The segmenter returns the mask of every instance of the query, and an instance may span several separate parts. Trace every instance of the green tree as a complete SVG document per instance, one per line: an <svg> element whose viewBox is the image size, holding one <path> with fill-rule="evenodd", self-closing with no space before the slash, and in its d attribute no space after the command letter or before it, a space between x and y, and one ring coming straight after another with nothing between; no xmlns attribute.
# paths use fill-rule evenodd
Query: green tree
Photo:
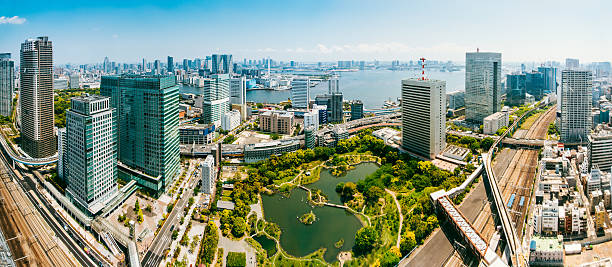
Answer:
<svg viewBox="0 0 612 267"><path fill-rule="evenodd" d="M135 204L134 208L134 212L135 210L136 212L140 210L140 207L138 199L137 198Z"/></svg>
<svg viewBox="0 0 612 267"><path fill-rule="evenodd" d="M243 217L237 217L233 219L232 230L232 235L236 236L234 237L239 237L243 236L245 231L246 231L247 227L245 220Z"/></svg>
<svg viewBox="0 0 612 267"><path fill-rule="evenodd" d="M369 189L364 192L364 196L366 200L367 201L371 203L377 202L379 198L383 197L384 193L384 190L377 186L371 186Z"/></svg>
<svg viewBox="0 0 612 267"><path fill-rule="evenodd" d="M417 245L416 238L414 232L410 231L406 231L402 237L400 243L400 249L401 253L403 256L407 254Z"/></svg>
<svg viewBox="0 0 612 267"><path fill-rule="evenodd" d="M355 183L351 182L346 182L348 183L345 183L343 188L342 190L341 197L344 201L352 199L354 194L357 192L357 187Z"/></svg>
<svg viewBox="0 0 612 267"><path fill-rule="evenodd" d="M481 141L480 146L484 151L488 151L493 144L495 142L493 138L489 137L485 138Z"/></svg>
<svg viewBox="0 0 612 267"><path fill-rule="evenodd" d="M380 260L380 266L383 267L392 267L396 266L399 263L400 259L398 255L393 252L389 250L385 252Z"/></svg>
<svg viewBox="0 0 612 267"><path fill-rule="evenodd" d="M356 254L361 255L365 254L372 250L377 244L377 240L379 239L379 235L377 231L371 226L367 226L362 228L356 233L355 238L355 244L353 250Z"/></svg>
<svg viewBox="0 0 612 267"><path fill-rule="evenodd" d="M172 237L171 235L172 240L176 240L178 236L178 234L179 234L177 230L174 230L172 233Z"/></svg>

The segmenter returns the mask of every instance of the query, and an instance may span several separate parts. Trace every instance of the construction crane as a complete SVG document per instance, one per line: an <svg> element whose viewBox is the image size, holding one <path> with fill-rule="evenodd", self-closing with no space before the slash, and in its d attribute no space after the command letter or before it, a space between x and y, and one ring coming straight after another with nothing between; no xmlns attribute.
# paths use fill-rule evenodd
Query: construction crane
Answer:
<svg viewBox="0 0 612 267"><path fill-rule="evenodd" d="M427 60L423 57L418 60L421 60L422 64L422 75L421 80L425 80L425 60Z"/></svg>

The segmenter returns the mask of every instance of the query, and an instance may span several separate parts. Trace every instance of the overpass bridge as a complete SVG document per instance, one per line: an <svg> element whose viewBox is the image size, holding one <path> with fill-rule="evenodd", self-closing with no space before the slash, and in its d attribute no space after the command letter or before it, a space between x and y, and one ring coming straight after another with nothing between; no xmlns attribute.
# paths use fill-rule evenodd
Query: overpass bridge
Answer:
<svg viewBox="0 0 612 267"><path fill-rule="evenodd" d="M53 156L45 158L33 158L21 156L17 154L14 150L7 142L4 135L0 133L0 142L7 156L11 158L14 161L25 165L34 166L39 166L52 164L57 162L58 158L57 154Z"/></svg>

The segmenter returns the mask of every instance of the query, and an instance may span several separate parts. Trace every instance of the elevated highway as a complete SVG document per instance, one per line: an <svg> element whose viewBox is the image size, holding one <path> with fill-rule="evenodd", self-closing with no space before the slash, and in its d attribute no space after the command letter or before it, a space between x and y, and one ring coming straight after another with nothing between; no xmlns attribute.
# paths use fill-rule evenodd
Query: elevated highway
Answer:
<svg viewBox="0 0 612 267"><path fill-rule="evenodd" d="M47 165L51 164L56 163L58 159L57 154L51 157L43 158L36 158L24 157L17 154L14 150L7 142L4 135L0 135L0 142L6 153L13 161L24 164L24 165L35 166Z"/></svg>

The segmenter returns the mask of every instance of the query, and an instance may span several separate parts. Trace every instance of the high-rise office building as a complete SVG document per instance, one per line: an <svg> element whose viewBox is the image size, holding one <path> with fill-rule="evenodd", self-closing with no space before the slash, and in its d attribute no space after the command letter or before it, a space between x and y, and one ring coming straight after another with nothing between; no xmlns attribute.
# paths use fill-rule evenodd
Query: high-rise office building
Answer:
<svg viewBox="0 0 612 267"><path fill-rule="evenodd" d="M172 56L168 56L167 59L167 69L170 74L173 74L174 72L174 65L173 58Z"/></svg>
<svg viewBox="0 0 612 267"><path fill-rule="evenodd" d="M159 75L161 72L161 65L160 60L157 60L157 58L154 62L154 73L155 75Z"/></svg>
<svg viewBox="0 0 612 267"><path fill-rule="evenodd" d="M536 99L540 99L543 97L544 93L546 90L545 86L546 86L545 82L546 84L545 78L543 73L536 71L531 71L533 72L528 72L524 73L525 75L525 79L526 93L532 95Z"/></svg>
<svg viewBox="0 0 612 267"><path fill-rule="evenodd" d="M197 98L196 99L196 105L202 108L202 114L201 118L205 124L211 124L213 123L217 126L219 126L223 115L228 111L230 106L229 87L229 76L226 74L219 74L215 75L211 75L211 78L204 79L203 95Z"/></svg>
<svg viewBox="0 0 612 267"><path fill-rule="evenodd" d="M292 107L297 108L304 109L308 109L309 102L310 98L310 78L301 78L299 79L294 79L291 84L292 88L291 89L291 101Z"/></svg>
<svg viewBox="0 0 612 267"><path fill-rule="evenodd" d="M246 77L242 76L238 77L233 77L229 79L230 95L230 104L246 105Z"/></svg>
<svg viewBox="0 0 612 267"><path fill-rule="evenodd" d="M79 89L80 87L80 74L77 72L78 73L74 73L69 76L69 88L72 89Z"/></svg>
<svg viewBox="0 0 612 267"><path fill-rule="evenodd" d="M602 170L610 170L612 167L612 127L602 125L598 125L594 131L589 134L588 139L588 149L589 171L595 166Z"/></svg>
<svg viewBox="0 0 612 267"><path fill-rule="evenodd" d="M54 133L53 80L52 42L48 40L48 37L39 37L36 39L29 39L21 44L20 73L20 91L21 147L29 156L36 158L41 158L53 156L57 151L56 138Z"/></svg>
<svg viewBox="0 0 612 267"><path fill-rule="evenodd" d="M105 206L118 192L117 177L116 130L114 109L110 104L110 98L98 95L91 95L85 94L71 99L71 107L66 113L66 139L71 141L65 143L66 147L64 154L66 162L65 168L67 168L66 175L67 186L66 193L69 199L86 214L93 215L102 210Z"/></svg>
<svg viewBox="0 0 612 267"><path fill-rule="evenodd" d="M232 55L226 54L225 55L221 55L221 62L222 60L221 69L221 73L228 74L234 73L233 72L233 68Z"/></svg>
<svg viewBox="0 0 612 267"><path fill-rule="evenodd" d="M211 73L216 74L220 73L221 60L221 56L217 54L213 54L211 57Z"/></svg>
<svg viewBox="0 0 612 267"><path fill-rule="evenodd" d="M331 94L335 92L339 92L339 78L336 76L332 76L328 81L328 93Z"/></svg>
<svg viewBox="0 0 612 267"><path fill-rule="evenodd" d="M579 59L567 58L566 59L566 69L573 70L575 70L579 68L580 66Z"/></svg>
<svg viewBox="0 0 612 267"><path fill-rule="evenodd" d="M58 176L61 180L65 180L65 162L66 140L66 128L60 128L57 130L58 140L58 153L57 172Z"/></svg>
<svg viewBox="0 0 612 267"><path fill-rule="evenodd" d="M102 95L111 97L111 104L116 110L119 133L118 141L119 176L125 180L136 180L140 185L156 194L163 192L180 173L179 136L178 128L179 98L179 89L173 76L122 75L120 76L102 76L100 91Z"/></svg>
<svg viewBox="0 0 612 267"><path fill-rule="evenodd" d="M588 135L592 126L591 108L592 106L592 75L590 71L562 70L561 97L561 114L559 127L560 131L561 141L572 143L586 143Z"/></svg>
<svg viewBox="0 0 612 267"><path fill-rule="evenodd" d="M344 122L343 103L343 94L339 92L335 92L331 94L331 97L329 101L328 110L329 110L331 115L328 117L328 121L333 122L340 123Z"/></svg>
<svg viewBox="0 0 612 267"><path fill-rule="evenodd" d="M481 52L468 52L466 55L466 68L465 85L466 91L465 95L466 111L466 120L472 123L482 124L484 118L492 114L501 110L501 53Z"/></svg>
<svg viewBox="0 0 612 267"><path fill-rule="evenodd" d="M543 74L544 86L544 93L557 93L557 75L558 69L554 67L538 67L538 72L539 72Z"/></svg>
<svg viewBox="0 0 612 267"><path fill-rule="evenodd" d="M351 120L355 120L363 118L363 102L360 100L355 100L351 102Z"/></svg>
<svg viewBox="0 0 612 267"><path fill-rule="evenodd" d="M105 57L103 63L103 69L104 73L110 73L111 69L111 65L108 57Z"/></svg>
<svg viewBox="0 0 612 267"><path fill-rule="evenodd" d="M507 77L506 82L507 100L510 106L519 106L525 104L526 90L526 74L508 74Z"/></svg>
<svg viewBox="0 0 612 267"><path fill-rule="evenodd" d="M429 80L407 79L402 81L401 102L402 100L402 148L412 153L428 159L434 159L445 147L446 99L445 101L446 82L437 80Z"/></svg>
<svg viewBox="0 0 612 267"><path fill-rule="evenodd" d="M11 59L11 53L0 53L0 115L8 117L11 115L12 109L14 85L14 63Z"/></svg>

